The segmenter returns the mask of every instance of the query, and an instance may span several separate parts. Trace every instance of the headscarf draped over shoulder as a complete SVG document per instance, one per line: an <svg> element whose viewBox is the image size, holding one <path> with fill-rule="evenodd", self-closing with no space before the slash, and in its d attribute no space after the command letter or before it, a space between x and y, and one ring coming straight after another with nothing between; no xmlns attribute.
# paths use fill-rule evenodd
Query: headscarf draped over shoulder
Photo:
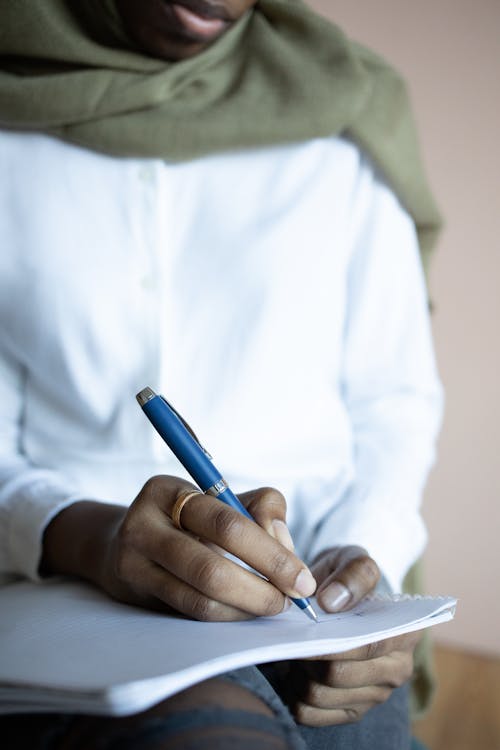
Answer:
<svg viewBox="0 0 500 750"><path fill-rule="evenodd" d="M208 154L291 142L342 134L363 148L412 215L417 228L425 266L441 221L426 181L418 149L415 127L406 89L401 77L379 57L347 39L338 28L313 12L300 0L262 0L225 34L199 55L179 62L168 62L145 55L129 40L113 0L2 0L0 7L0 128L43 132L91 149L117 156L158 157L174 161L188 160Z"/></svg>

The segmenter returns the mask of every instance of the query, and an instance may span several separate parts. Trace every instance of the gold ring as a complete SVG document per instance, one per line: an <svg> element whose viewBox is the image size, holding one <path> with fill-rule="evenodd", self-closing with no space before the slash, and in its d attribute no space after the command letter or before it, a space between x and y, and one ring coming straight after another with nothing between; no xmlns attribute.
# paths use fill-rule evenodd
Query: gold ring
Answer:
<svg viewBox="0 0 500 750"><path fill-rule="evenodd" d="M172 509L171 518L173 524L176 528L180 530L184 530L184 529L181 523L181 514L184 507L189 500L194 496L204 494L199 491L195 490L189 490L180 494L175 502Z"/></svg>

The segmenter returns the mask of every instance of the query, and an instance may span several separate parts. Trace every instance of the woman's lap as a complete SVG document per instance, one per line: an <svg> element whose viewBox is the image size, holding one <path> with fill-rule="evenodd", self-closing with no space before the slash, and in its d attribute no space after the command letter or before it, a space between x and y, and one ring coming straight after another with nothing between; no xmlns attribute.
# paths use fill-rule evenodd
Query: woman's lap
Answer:
<svg viewBox="0 0 500 750"><path fill-rule="evenodd" d="M297 750L408 750L410 743L408 708L408 690L406 686L395 691L387 702L372 709L357 723L319 728L297 725L270 683L257 667L249 667L224 674L220 679L251 693L271 709L268 716L253 710L243 710L238 703L226 709L213 703L189 710L181 706L180 711L162 713L158 707L133 717L116 718L37 714L0 717L0 745L7 750L116 750L158 750L169 747L198 750L211 747L221 750L238 746L238 750L287 748Z"/></svg>

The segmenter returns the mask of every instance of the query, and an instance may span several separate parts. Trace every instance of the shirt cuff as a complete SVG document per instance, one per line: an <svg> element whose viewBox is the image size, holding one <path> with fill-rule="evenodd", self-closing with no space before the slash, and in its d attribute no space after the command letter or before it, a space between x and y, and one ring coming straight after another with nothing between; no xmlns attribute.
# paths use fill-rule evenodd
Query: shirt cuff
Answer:
<svg viewBox="0 0 500 750"><path fill-rule="evenodd" d="M38 570L42 553L42 540L45 529L52 519L65 508L77 501L90 498L75 494L68 486L61 482L53 472L37 470L13 480L3 490L11 499L6 541L9 561L9 573L25 576L35 581L41 580Z"/></svg>

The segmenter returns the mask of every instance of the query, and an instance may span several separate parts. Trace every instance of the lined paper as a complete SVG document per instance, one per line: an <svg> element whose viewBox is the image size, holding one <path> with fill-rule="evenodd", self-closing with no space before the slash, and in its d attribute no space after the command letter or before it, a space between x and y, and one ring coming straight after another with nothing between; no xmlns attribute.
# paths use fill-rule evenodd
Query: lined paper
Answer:
<svg viewBox="0 0 500 750"><path fill-rule="evenodd" d="M19 711L61 711L121 715L138 712L199 681L238 667L284 659L337 653L389 637L447 621L453 617L456 601L453 597L376 597L366 599L350 611L338 614L319 613L319 624L312 623L296 606L275 617L228 623L203 623L144 610L112 601L103 593L87 584L58 579L39 584L28 582L14 583L0 589L0 713Z"/></svg>

